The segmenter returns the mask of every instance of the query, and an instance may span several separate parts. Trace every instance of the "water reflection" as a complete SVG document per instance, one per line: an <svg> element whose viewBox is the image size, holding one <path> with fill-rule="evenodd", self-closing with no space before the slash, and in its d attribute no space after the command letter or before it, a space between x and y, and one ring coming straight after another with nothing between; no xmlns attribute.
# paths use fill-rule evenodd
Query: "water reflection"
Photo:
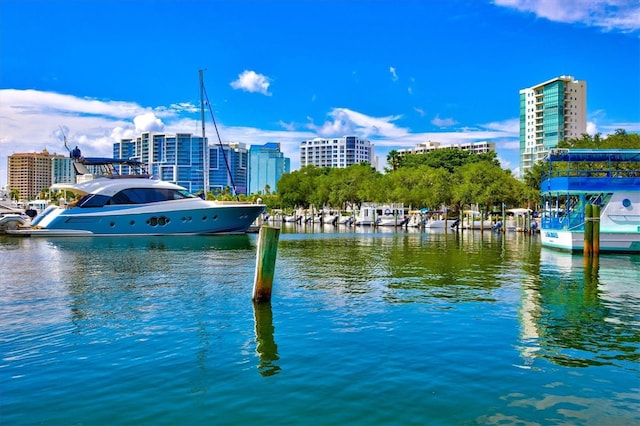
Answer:
<svg viewBox="0 0 640 426"><path fill-rule="evenodd" d="M160 251L164 250L173 251L212 250L244 250L252 247L251 238L246 234L236 235L194 236L139 236L129 237L125 236L113 237L71 237L47 238L47 242L52 248L76 251L89 250L120 250L124 249Z"/></svg>
<svg viewBox="0 0 640 426"><path fill-rule="evenodd" d="M71 320L78 328L87 321L110 321L120 318L131 318L148 314L156 309L158 301L170 296L170 292L181 292L183 285L202 284L201 274L223 267L228 256L221 253L237 251L253 252L251 240L246 234L225 236L145 237L53 238L40 242L47 245L50 253L57 253L61 258L61 266L65 268L64 279L70 299ZM104 306L111 306L106 312ZM189 275L194 279L188 280Z"/></svg>
<svg viewBox="0 0 640 426"><path fill-rule="evenodd" d="M398 232L391 238L384 232L334 234L325 238L319 234L309 239L303 234L286 234L281 237L282 261L305 277L303 288L319 291L328 291L348 299L356 299L366 294L378 295L390 303L425 302L435 298L452 302L473 301L495 301L494 291L510 281L509 270L505 272L504 263L510 262L520 269L522 256L528 259L525 263L538 261L539 246L535 238L503 238L501 234L490 232L450 232L446 230L429 230L429 232Z"/></svg>
<svg viewBox="0 0 640 426"><path fill-rule="evenodd" d="M527 365L535 364L535 358L542 358L564 366L583 367L598 365L610 365L625 361L640 361L637 345L640 338L640 289L636 286L640 279L640 257L636 255L602 255L598 258L590 258L543 248L541 254L539 279L523 285L523 293L521 309L522 355Z"/></svg>
<svg viewBox="0 0 640 426"><path fill-rule="evenodd" d="M253 306L255 323L255 339L257 344L256 351L259 357L258 370L262 376L271 376L277 374L281 369L276 363L279 359L277 348L274 337L273 317L271 303L267 302L257 303L253 302Z"/></svg>

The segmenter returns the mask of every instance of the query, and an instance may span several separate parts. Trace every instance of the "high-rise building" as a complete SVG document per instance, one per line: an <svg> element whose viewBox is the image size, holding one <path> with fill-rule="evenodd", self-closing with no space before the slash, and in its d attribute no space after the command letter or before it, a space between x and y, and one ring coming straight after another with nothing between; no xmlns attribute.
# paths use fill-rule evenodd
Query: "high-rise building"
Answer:
<svg viewBox="0 0 640 426"><path fill-rule="evenodd" d="M374 145L368 140L361 139L356 136L345 136L341 138L325 139L317 138L301 142L300 147L300 167L311 165L319 167L328 167L345 168L358 163L367 162L376 168L374 153Z"/></svg>
<svg viewBox="0 0 640 426"><path fill-rule="evenodd" d="M270 142L263 145L251 145L249 153L250 162L249 171L249 194L264 194L268 192L277 192L277 183L283 174L290 172L290 158L285 158L280 149L280 143Z"/></svg>
<svg viewBox="0 0 640 426"><path fill-rule="evenodd" d="M223 192L228 189L232 191L235 189L235 195L247 194L248 184L248 171L249 153L244 143L224 143L220 145L209 146L209 174L210 190L214 192Z"/></svg>
<svg viewBox="0 0 640 426"><path fill-rule="evenodd" d="M71 157L55 156L51 156L52 168L52 184L63 183L76 183L76 175L75 170L73 166L73 161Z"/></svg>
<svg viewBox="0 0 640 426"><path fill-rule="evenodd" d="M56 159L56 170L65 169L65 167L60 165L66 162L58 162L58 160L67 160L70 167L71 161L63 156L55 154L51 154L45 149L40 153L18 153L8 156L8 187L12 190L18 190L20 200L31 200L37 198L42 190L48 190L54 181L53 176L54 172L53 159Z"/></svg>
<svg viewBox="0 0 640 426"><path fill-rule="evenodd" d="M520 168L521 176L537 162L543 160L548 151L556 147L561 140L581 137L586 131L586 81L579 81L570 76L561 76L520 91Z"/></svg>
<svg viewBox="0 0 640 426"><path fill-rule="evenodd" d="M209 140L187 133L179 133L174 135L151 132L146 132L133 139L124 139L113 144L113 157L138 160L146 167L150 174L162 180L175 183L184 187L192 193L204 192L204 162L203 151ZM235 184L236 194L247 194L247 180L248 152L244 144L237 143L208 146L209 162L209 190L221 191L228 187L230 190ZM121 170L120 173L127 173L127 170Z"/></svg>
<svg viewBox="0 0 640 426"><path fill-rule="evenodd" d="M113 154L115 158L122 158L138 160L148 169L149 173L162 180L175 183L184 187L191 192L204 191L203 152L205 144L202 137L192 135L188 133L180 133L173 135L151 132L145 132L134 139L124 139L113 144ZM121 173L127 173L127 170L122 170Z"/></svg>

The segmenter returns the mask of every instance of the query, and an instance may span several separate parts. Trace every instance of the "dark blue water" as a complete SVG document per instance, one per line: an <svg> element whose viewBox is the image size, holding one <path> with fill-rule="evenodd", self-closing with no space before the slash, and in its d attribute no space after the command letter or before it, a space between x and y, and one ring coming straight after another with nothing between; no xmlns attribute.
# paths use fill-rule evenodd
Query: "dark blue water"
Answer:
<svg viewBox="0 0 640 426"><path fill-rule="evenodd" d="M537 238L518 234L370 231L312 232L290 227L280 236L272 303L255 306L251 303L257 235L215 237L19 239L0 236L0 425L44 425L359 424L443 424L545 425L550 424L619 425L640 424L640 255L603 255L596 266L579 256L541 249Z"/></svg>

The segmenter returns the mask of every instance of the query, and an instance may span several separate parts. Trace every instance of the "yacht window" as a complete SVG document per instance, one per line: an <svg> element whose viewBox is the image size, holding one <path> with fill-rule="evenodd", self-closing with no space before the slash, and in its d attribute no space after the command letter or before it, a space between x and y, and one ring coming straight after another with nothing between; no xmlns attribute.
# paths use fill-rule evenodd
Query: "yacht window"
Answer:
<svg viewBox="0 0 640 426"><path fill-rule="evenodd" d="M106 196L93 194L88 194L80 199L76 205L82 208L102 207L109 202L110 198Z"/></svg>
<svg viewBox="0 0 640 426"><path fill-rule="evenodd" d="M121 191L113 196L109 204L143 204L181 199L194 197L186 191L182 190L155 188L132 188Z"/></svg>

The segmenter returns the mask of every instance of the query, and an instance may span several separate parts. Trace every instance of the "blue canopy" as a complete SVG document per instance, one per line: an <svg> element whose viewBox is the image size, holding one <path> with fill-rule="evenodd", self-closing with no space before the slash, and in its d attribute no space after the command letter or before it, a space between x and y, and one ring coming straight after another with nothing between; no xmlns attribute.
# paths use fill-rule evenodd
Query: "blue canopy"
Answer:
<svg viewBox="0 0 640 426"><path fill-rule="evenodd" d="M547 155L545 159L548 162L640 162L640 150L636 149L601 150L595 149L552 149Z"/></svg>

